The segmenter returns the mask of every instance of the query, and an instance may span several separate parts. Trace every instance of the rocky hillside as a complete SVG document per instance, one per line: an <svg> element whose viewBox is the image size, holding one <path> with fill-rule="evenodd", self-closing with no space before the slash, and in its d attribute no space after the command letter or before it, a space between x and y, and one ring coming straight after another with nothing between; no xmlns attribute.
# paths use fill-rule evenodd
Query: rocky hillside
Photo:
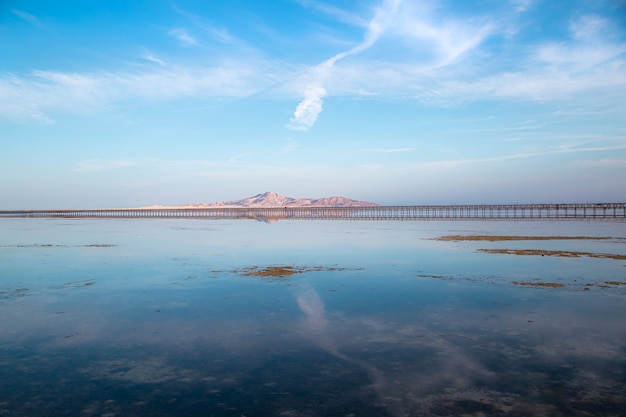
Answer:
<svg viewBox="0 0 626 417"><path fill-rule="evenodd" d="M377 204L363 201L353 200L342 196L319 198L307 198L297 199L280 195L274 192L268 192L239 200L214 202L212 203L195 203L182 206L180 207L195 207L202 208L225 207L350 207L377 206Z"/></svg>

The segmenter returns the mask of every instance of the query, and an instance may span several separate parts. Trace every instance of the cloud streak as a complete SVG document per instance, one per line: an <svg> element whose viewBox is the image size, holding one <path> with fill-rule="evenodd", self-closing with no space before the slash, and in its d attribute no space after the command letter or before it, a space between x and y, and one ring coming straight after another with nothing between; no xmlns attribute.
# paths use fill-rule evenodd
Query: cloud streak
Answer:
<svg viewBox="0 0 626 417"><path fill-rule="evenodd" d="M388 153L397 153L412 152L417 150L417 148L370 148L365 150L369 152Z"/></svg>
<svg viewBox="0 0 626 417"><path fill-rule="evenodd" d="M623 109L623 94L626 90L626 45L610 16L582 15L569 20L564 27L569 38L555 39L541 38L529 47L520 48L514 39L508 44L507 29L496 14L465 19L447 14L425 2L386 0L375 10L370 20L315 1L307 0L304 5L364 31L361 42L310 68L288 58L273 58L267 51L245 54L230 49L218 58L202 56L195 62L183 64L164 52L152 49L126 69L67 72L39 69L26 73L0 73L0 117L16 123L31 122L53 124L58 113L79 113L115 110L118 104L131 100L140 105L151 105L158 101L171 101L189 98L209 98L261 96L265 99L299 100L286 126L304 132L313 127L324 109L324 103L329 95L356 98L415 101L427 106L449 106L475 101L547 101L577 98L579 108L594 103L594 111ZM198 17L191 16L196 32L208 32L224 43L239 44L225 29L216 30ZM199 41L183 26L169 30L169 35L185 46L199 46ZM13 9L15 16L34 25L40 24L39 19L29 13ZM525 10L534 2L511 0L513 4ZM379 53L388 47L393 50L392 54Z"/></svg>
<svg viewBox="0 0 626 417"><path fill-rule="evenodd" d="M298 104L290 121L287 127L297 130L307 131L314 125L319 115L323 109L323 100L327 93L324 85L331 73L336 63L348 57L359 54L372 46L378 40L385 30L391 19L397 12L402 0L385 0L381 6L376 10L373 18L369 23L364 37L361 43L350 49L339 53L326 60L314 68L310 75L312 79L304 89L304 99Z"/></svg>
<svg viewBox="0 0 626 417"><path fill-rule="evenodd" d="M182 45L189 46L194 46L198 45L198 41L192 36L188 32L186 28L177 28L169 31L168 34L173 37L180 41Z"/></svg>
<svg viewBox="0 0 626 417"><path fill-rule="evenodd" d="M94 160L84 161L77 163L76 167L72 169L73 172L90 173L108 171L132 168L154 163L154 160L126 159L111 160L99 159L92 159Z"/></svg>
<svg viewBox="0 0 626 417"><path fill-rule="evenodd" d="M42 23L39 19L39 18L32 14L25 11L20 10L16 9L11 9L12 13L17 16L24 21L40 29L44 27Z"/></svg>
<svg viewBox="0 0 626 417"><path fill-rule="evenodd" d="M146 60L157 64L163 67L167 66L166 65L165 61L164 61L159 58L148 52L141 56Z"/></svg>
<svg viewBox="0 0 626 417"><path fill-rule="evenodd" d="M48 124L56 123L53 114L60 113L86 114L92 112L114 110L116 104L126 100L139 100L145 104L189 98L206 97L245 97L259 92L275 83L282 73L269 62L254 61L243 63L226 63L209 67L184 67L166 63L150 54L145 54L142 59L159 64L133 71L81 73L36 70L27 76L19 76L12 74L0 74L0 117L19 123L33 122Z"/></svg>

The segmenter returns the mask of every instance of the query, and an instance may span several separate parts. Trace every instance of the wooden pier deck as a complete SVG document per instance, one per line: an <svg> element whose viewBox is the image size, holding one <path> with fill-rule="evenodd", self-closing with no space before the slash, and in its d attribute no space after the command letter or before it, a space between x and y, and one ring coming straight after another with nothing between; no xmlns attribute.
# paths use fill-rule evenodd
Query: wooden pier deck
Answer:
<svg viewBox="0 0 626 417"><path fill-rule="evenodd" d="M569 203L565 204L513 204L455 205L389 206L359 207L273 207L251 208L170 208L108 209L5 210L0 212L0 218L130 218L134 219L161 218L230 219L252 219L271 221L287 219L292 220L491 220L592 219L626 219L626 203Z"/></svg>

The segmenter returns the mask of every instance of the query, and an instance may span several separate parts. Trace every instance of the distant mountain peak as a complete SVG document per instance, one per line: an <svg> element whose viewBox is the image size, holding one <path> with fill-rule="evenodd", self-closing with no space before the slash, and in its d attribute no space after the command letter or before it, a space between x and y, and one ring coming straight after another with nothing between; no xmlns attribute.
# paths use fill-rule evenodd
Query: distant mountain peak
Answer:
<svg viewBox="0 0 626 417"><path fill-rule="evenodd" d="M269 191L239 200L224 201L208 203L195 203L176 207L218 208L221 207L252 207L250 208L259 207L348 207L375 206L379 205L374 203L356 200L340 196L327 197L321 198L303 198L297 199L290 197L284 196L272 191Z"/></svg>

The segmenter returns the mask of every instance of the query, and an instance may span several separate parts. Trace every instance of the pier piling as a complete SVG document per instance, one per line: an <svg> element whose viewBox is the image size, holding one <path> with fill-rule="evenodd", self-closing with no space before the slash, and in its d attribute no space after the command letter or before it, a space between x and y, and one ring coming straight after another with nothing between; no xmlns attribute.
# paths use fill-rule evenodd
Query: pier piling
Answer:
<svg viewBox="0 0 626 417"><path fill-rule="evenodd" d="M253 219L271 221L284 219L299 220L489 220L591 219L626 219L626 203L569 203L562 204L438 205L338 207L272 207L166 208L104 209L8 210L0 211L0 218L20 217L35 218L131 218L135 219L154 218L238 219Z"/></svg>

